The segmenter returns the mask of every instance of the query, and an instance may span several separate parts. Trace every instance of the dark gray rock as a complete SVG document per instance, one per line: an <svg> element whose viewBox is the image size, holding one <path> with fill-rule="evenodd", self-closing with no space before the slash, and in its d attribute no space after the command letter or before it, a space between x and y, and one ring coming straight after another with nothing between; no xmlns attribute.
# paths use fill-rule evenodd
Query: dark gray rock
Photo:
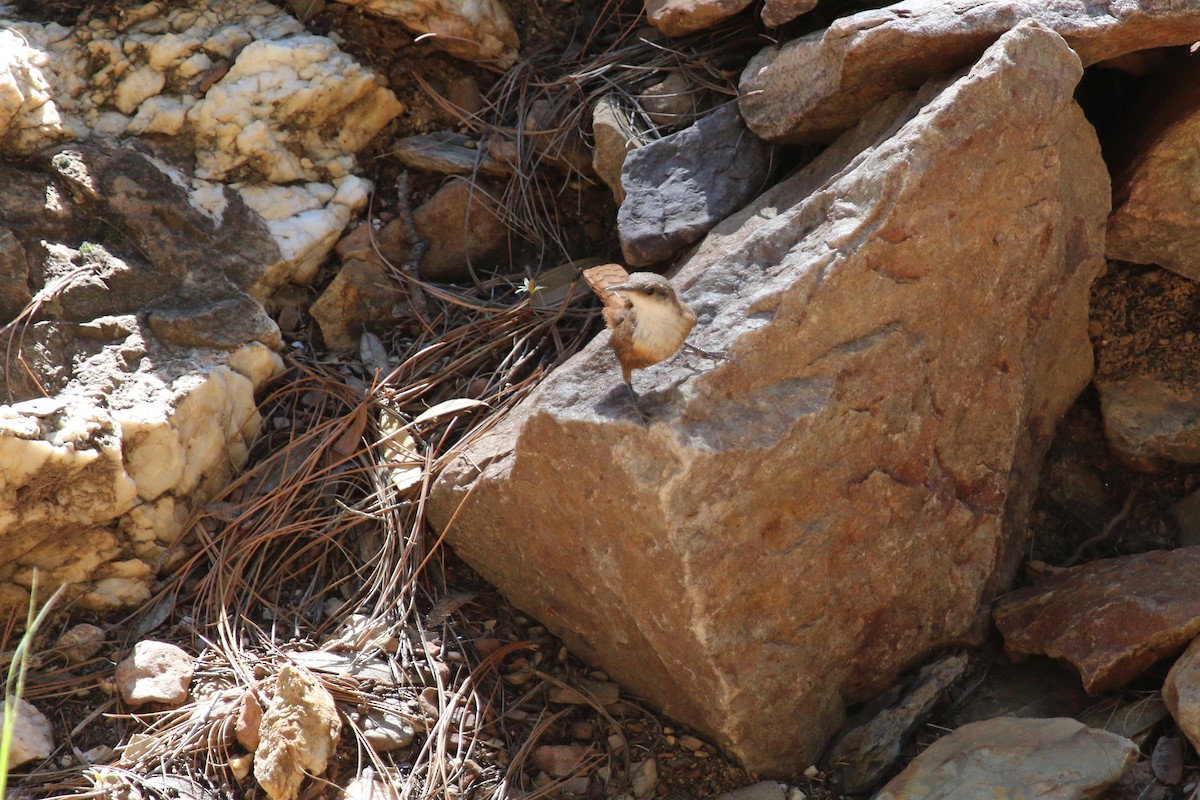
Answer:
<svg viewBox="0 0 1200 800"><path fill-rule="evenodd" d="M763 188L770 168L770 147L746 128L735 105L729 103L682 131L629 152L621 172L621 183L626 195L618 214L618 230L624 257L629 264L643 267L669 258L701 238L726 217L746 204Z"/></svg>
<svg viewBox="0 0 1200 800"><path fill-rule="evenodd" d="M842 790L853 794L870 792L900 761L903 747L911 735L929 716L951 686L963 675L968 663L964 655L951 655L923 667L901 697L861 724L850 728L831 748L826 760L839 778Z"/></svg>

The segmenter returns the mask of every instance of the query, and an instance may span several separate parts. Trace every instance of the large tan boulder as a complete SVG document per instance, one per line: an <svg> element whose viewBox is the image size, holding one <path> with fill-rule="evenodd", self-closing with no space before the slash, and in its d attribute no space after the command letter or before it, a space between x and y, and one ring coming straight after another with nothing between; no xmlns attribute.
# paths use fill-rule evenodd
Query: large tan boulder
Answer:
<svg viewBox="0 0 1200 800"><path fill-rule="evenodd" d="M674 283L698 314L695 344L728 355L723 362L685 353L634 377L649 423L637 418L603 334L445 470L432 495L430 514L465 560L564 639L570 648L670 714L711 735L751 769L767 776L793 775L812 763L843 719L845 705L869 698L930 653L979 633L991 598L1011 580L1042 455L1059 417L1089 380L1093 361L1086 335L1088 286L1100 269L1109 189L1095 134L1072 99L1081 64L1059 35L1035 24L1023 24L1000 39L968 73L891 99L804 169L716 228L682 267Z"/></svg>

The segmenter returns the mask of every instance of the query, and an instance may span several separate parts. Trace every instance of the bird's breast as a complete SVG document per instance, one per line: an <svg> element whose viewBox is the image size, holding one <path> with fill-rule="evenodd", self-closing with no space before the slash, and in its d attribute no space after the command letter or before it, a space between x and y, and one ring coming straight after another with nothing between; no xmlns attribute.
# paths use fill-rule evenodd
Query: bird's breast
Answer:
<svg viewBox="0 0 1200 800"><path fill-rule="evenodd" d="M689 309L671 304L656 303L639 303L635 305L636 320L633 330L633 346L648 359L652 359L651 363L656 363L674 354L682 345L695 323L695 317Z"/></svg>

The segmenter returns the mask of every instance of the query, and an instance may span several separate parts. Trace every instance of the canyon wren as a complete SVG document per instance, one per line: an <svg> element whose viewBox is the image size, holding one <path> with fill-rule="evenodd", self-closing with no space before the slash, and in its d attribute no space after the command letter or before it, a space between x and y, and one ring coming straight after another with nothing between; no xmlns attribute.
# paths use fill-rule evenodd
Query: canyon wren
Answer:
<svg viewBox="0 0 1200 800"><path fill-rule="evenodd" d="M678 299L672 286L663 276L644 272L630 274L618 264L607 264L583 270L583 278L604 303L603 315L607 326L611 331L610 344L621 366L624 381L632 393L632 370L651 366L675 354L682 346L696 322L696 316L687 304Z"/></svg>

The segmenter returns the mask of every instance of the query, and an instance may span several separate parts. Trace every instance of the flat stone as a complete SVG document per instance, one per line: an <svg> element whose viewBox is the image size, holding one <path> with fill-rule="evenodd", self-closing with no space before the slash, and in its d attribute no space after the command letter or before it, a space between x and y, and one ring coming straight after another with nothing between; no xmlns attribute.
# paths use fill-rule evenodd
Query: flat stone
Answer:
<svg viewBox="0 0 1200 800"><path fill-rule="evenodd" d="M657 761L653 758L649 758L631 765L630 772L631 789L636 800L647 800L654 796L658 784Z"/></svg>
<svg viewBox="0 0 1200 800"><path fill-rule="evenodd" d="M1200 137L1200 67L1193 58L1178 57L1143 91L1143 99L1129 116L1139 122L1131 133L1137 138L1114 177L1114 208L1110 217L1106 251L1108 258L1142 264L1156 264L1194 280L1200 280L1200 215L1197 211L1195 186L1200 182L1200 154L1194 144Z"/></svg>
<svg viewBox="0 0 1200 800"><path fill-rule="evenodd" d="M702 90L692 82L684 71L671 71L666 77L642 91L637 97L638 103L654 124L669 131L678 129L693 122L699 114Z"/></svg>
<svg viewBox="0 0 1200 800"><path fill-rule="evenodd" d="M1079 669L1085 690L1096 695L1122 686L1156 662L1182 649L1200 630L1200 548L1183 548L1172 551L1156 551L1134 556L1096 561L1058 573L1000 599L995 610L995 623L1004 637L1006 651L1015 657L1036 653L1067 662Z"/></svg>
<svg viewBox="0 0 1200 800"><path fill-rule="evenodd" d="M434 487L428 511L458 553L510 599L623 686L699 732L764 777L789 777L817 759L852 705L886 690L907 667L985 631L991 600L1007 587L1019 563L1040 462L1058 421L1090 379L1093 361L1087 336L1089 285L1101 269L1109 183L1095 134L1072 98L1082 68L1062 38L1042 27L1026 23L1002 38L970 72L891 99L811 163L717 226L684 263L672 283L699 318L691 341L725 360L685 353L638 373L634 382L649 420L636 415L604 334L547 378L501 422L448 463Z"/></svg>
<svg viewBox="0 0 1200 800"><path fill-rule="evenodd" d="M787 800L787 794L784 785L774 781L760 781L760 782L729 792L719 795L712 800Z"/></svg>
<svg viewBox="0 0 1200 800"><path fill-rule="evenodd" d="M473 175L477 174L492 177L505 177L512 174L512 166L491 156L480 142L449 132L406 137L395 143L392 152L403 164L415 170L446 174Z"/></svg>
<svg viewBox="0 0 1200 800"><path fill-rule="evenodd" d="M948 723L953 727L997 717L1075 717L1096 702L1083 691L1075 671L1044 658L1036 657L1017 663L995 663L986 673L961 704L954 707L948 714Z"/></svg>
<svg viewBox="0 0 1200 800"><path fill-rule="evenodd" d="M1149 375L1134 375L1123 379L1097 379L1096 385L1100 398L1105 434L1112 452L1126 464L1136 469L1156 471L1168 462L1190 465L1200 464L1200 387L1182 387Z"/></svg>
<svg viewBox="0 0 1200 800"><path fill-rule="evenodd" d="M544 745L536 748L531 755L531 761L536 767L554 778L559 778L567 776L581 767L588 753L588 748L581 745Z"/></svg>
<svg viewBox="0 0 1200 800"><path fill-rule="evenodd" d="M63 633L56 642L55 648L65 655L69 663L78 664L89 660L97 654L103 646L105 639L105 632L98 626L86 623L81 623L75 625Z"/></svg>
<svg viewBox="0 0 1200 800"><path fill-rule="evenodd" d="M620 179L626 195L618 212L618 231L624 256L630 265L643 266L665 260L704 236L716 224L751 200L764 187L770 165L770 148L745 128L735 106L729 103L684 130L637 148L626 156Z"/></svg>
<svg viewBox="0 0 1200 800"><path fill-rule="evenodd" d="M669 36L682 36L712 27L739 12L750 4L751 0L646 0L645 4L648 21L663 33Z"/></svg>
<svg viewBox="0 0 1200 800"><path fill-rule="evenodd" d="M620 689L618 684L611 682L580 680L577 688L556 686L550 690L548 697L550 702L565 704L598 704L606 706L618 702L620 698Z"/></svg>
<svg viewBox="0 0 1200 800"><path fill-rule="evenodd" d="M923 0L907 0L838 19L830 27L760 51L744 69L739 90L741 109L749 128L769 142L828 141L857 122L870 107L899 90L916 87L932 76L970 65L997 38L1025 19L1034 19L1063 36L1085 66L1146 48L1191 44L1200 39L1200 7L1170 2L1114 3L1109 0L952 0L934 3Z"/></svg>
<svg viewBox="0 0 1200 800"><path fill-rule="evenodd" d="M372 329L382 331L396 320L396 308L405 298L396 277L376 258L352 259L345 262L330 284L310 308L310 312L319 325L326 346L331 349L349 350L356 348L363 333Z"/></svg>
<svg viewBox="0 0 1200 800"><path fill-rule="evenodd" d="M933 743L875 796L875 800L938 800L945 798L1012 800L1087 800L1121 778L1135 763L1140 752L1134 742L1107 732L1089 728L1071 719L998 718L966 725Z"/></svg>

